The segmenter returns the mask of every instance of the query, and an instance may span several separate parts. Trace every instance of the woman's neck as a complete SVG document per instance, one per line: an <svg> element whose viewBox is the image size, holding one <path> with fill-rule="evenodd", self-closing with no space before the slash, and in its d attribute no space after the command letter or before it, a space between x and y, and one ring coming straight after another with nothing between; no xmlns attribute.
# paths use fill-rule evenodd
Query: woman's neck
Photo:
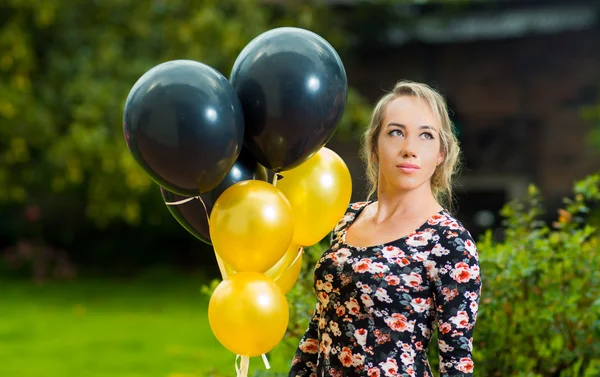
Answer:
<svg viewBox="0 0 600 377"><path fill-rule="evenodd" d="M391 190L383 186L378 189L378 201L374 206L375 211L372 220L377 224L385 222L396 217L407 218L419 218L425 215L429 216L434 212L440 211L442 208L436 200L429 184L425 184L415 190L405 191Z"/></svg>

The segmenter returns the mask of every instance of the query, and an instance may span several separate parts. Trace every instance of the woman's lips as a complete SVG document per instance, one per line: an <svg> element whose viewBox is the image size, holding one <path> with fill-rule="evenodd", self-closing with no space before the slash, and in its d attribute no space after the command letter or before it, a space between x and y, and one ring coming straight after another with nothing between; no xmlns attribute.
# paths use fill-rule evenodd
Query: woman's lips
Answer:
<svg viewBox="0 0 600 377"><path fill-rule="evenodd" d="M403 163L395 166L403 172L408 174L413 173L419 170L421 168L417 165L408 163Z"/></svg>

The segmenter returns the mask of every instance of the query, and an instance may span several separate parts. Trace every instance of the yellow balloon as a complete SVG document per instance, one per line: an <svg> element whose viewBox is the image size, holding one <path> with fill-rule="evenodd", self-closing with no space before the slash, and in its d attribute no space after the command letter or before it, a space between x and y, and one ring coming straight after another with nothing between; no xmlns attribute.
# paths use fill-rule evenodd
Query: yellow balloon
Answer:
<svg viewBox="0 0 600 377"><path fill-rule="evenodd" d="M281 259L272 267L264 273L266 276L274 280L276 284L280 287L284 294L288 292L293 286L297 280L301 271L303 250L299 245L292 244ZM217 259L220 265L224 269L227 279L233 276L237 273L229 264L219 261L221 259L217 254Z"/></svg>
<svg viewBox="0 0 600 377"><path fill-rule="evenodd" d="M285 295L272 279L260 273L254 272L240 272L229 278L222 281L214 291L209 302L208 315L211 328L218 341L226 348L233 353L250 357L262 355L272 350L281 340L285 335L289 320L289 307Z"/></svg>
<svg viewBox="0 0 600 377"><path fill-rule="evenodd" d="M300 250L300 245L291 244L285 253L282 257L277 263L264 273L266 276L276 279L282 275L292 264L296 259L299 254Z"/></svg>
<svg viewBox="0 0 600 377"><path fill-rule="evenodd" d="M229 278L236 274L236 272L229 264L225 263L223 263L223 266L226 274L225 278ZM218 255L217 256L218 258Z"/></svg>
<svg viewBox="0 0 600 377"><path fill-rule="evenodd" d="M293 263L286 268L282 273L277 276L273 277L273 278L284 294L288 293L289 291L294 285L298 279L302 268L302 257L303 253L302 249L295 249L294 259L290 262ZM268 271L266 276L272 277L268 275L269 271Z"/></svg>
<svg viewBox="0 0 600 377"><path fill-rule="evenodd" d="M236 272L233 270L231 266L224 262L220 256L216 253L215 254L220 271L224 279L232 277Z"/></svg>
<svg viewBox="0 0 600 377"><path fill-rule="evenodd" d="M335 226L347 209L351 199L352 183L350 172L342 158L330 149L323 147L314 155L305 162L297 167L280 173L284 178L277 182L277 186L289 201L293 210L295 229L292 243L307 246L315 244L324 238Z"/></svg>
<svg viewBox="0 0 600 377"><path fill-rule="evenodd" d="M220 195L213 207L210 217L209 225L211 240L216 253L237 272L247 271L264 272L273 266L285 253L291 242L294 232L293 212L289 202L279 189L266 182L257 180L250 180L237 183L231 186Z"/></svg>

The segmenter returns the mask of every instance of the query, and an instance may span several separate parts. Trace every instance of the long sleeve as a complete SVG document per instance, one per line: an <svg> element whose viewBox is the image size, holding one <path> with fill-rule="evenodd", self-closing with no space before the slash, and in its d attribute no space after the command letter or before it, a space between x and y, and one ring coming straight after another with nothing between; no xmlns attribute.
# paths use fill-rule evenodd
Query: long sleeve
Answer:
<svg viewBox="0 0 600 377"><path fill-rule="evenodd" d="M318 301L317 303L313 315L309 323L308 328L301 340L294 357L288 377L316 377L316 373L317 361L319 350L318 321L319 323L320 309Z"/></svg>
<svg viewBox="0 0 600 377"><path fill-rule="evenodd" d="M316 377L317 363L320 348L319 333L319 321L321 313L320 303L317 298L317 301L314 312L308 325L307 330L301 340L293 358L290 371L287 377ZM340 226L339 222L331 233L329 239L330 247L333 245L336 239L336 231Z"/></svg>
<svg viewBox="0 0 600 377"><path fill-rule="evenodd" d="M438 343L440 359L440 377L448 377L452 376L469 377L473 376L474 365L472 357L473 337L482 285L477 247L469 232L465 229L459 226L447 228L440 236L439 242L432 251L432 260L436 262L429 269L430 277L434 285L433 293L438 325Z"/></svg>

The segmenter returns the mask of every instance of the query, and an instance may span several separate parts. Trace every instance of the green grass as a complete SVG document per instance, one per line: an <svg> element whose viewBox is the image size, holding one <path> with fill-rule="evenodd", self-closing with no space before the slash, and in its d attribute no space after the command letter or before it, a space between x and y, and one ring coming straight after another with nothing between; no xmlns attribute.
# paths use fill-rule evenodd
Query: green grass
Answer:
<svg viewBox="0 0 600 377"><path fill-rule="evenodd" d="M39 285L31 283L0 280L0 376L15 377L178 377L235 376L235 355L221 346L212 333L207 318L208 298L199 292L203 282L199 277L157 281L140 280L130 281L80 281ZM278 357L275 349L270 372L285 372L292 355ZM249 376L265 369L261 358L251 358Z"/></svg>

